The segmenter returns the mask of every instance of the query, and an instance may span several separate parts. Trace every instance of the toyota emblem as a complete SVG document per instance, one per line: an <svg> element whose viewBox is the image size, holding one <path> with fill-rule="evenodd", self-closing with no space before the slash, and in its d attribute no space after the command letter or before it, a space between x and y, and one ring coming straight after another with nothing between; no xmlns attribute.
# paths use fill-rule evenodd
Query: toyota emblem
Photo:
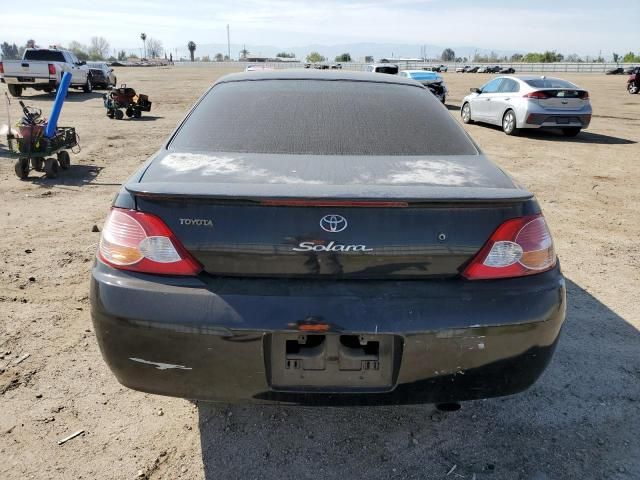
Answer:
<svg viewBox="0 0 640 480"><path fill-rule="evenodd" d="M340 215L326 215L320 219L320 226L324 231L332 233L337 233L342 231L346 229L348 225L346 218Z"/></svg>

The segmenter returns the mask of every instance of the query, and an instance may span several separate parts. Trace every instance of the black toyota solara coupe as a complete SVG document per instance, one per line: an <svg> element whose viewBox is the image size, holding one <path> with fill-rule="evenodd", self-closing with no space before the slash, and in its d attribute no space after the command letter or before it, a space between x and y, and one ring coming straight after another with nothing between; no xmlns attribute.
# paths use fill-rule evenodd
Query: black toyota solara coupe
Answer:
<svg viewBox="0 0 640 480"><path fill-rule="evenodd" d="M103 357L122 384L140 391L188 398L228 402L248 401L311 404L389 404L459 401L518 393L534 383L551 359L565 316L565 286L550 233L535 197L487 159L443 105L421 84L395 76L339 71L288 70L255 72L225 76L206 92L167 141L120 189L105 223L91 279L92 317Z"/></svg>

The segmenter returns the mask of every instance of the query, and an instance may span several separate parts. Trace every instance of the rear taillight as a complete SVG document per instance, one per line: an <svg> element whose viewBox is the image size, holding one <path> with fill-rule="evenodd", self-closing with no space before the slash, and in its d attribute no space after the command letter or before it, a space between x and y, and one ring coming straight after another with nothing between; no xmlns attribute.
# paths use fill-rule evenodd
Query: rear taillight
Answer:
<svg viewBox="0 0 640 480"><path fill-rule="evenodd" d="M494 232L488 241L462 273L464 277L470 280L492 279L523 276L540 273L554 267L556 263L556 256L550 232L542 215L536 215L512 219L505 222Z"/></svg>
<svg viewBox="0 0 640 480"><path fill-rule="evenodd" d="M55 75L56 73L56 68L54 64L48 64L48 70L50 75Z"/></svg>
<svg viewBox="0 0 640 480"><path fill-rule="evenodd" d="M4 63L0 62L0 74L4 74L4 69L3 64Z"/></svg>
<svg viewBox="0 0 640 480"><path fill-rule="evenodd" d="M523 95L524 98L541 99L546 99L550 98L549 94L543 91L534 91Z"/></svg>
<svg viewBox="0 0 640 480"><path fill-rule="evenodd" d="M158 217L152 214L131 210L113 208L110 213L104 226L98 250L99 258L108 265L118 269L164 275L174 275L191 276L196 275L202 270L202 266L188 253L166 224Z"/></svg>
<svg viewBox="0 0 640 480"><path fill-rule="evenodd" d="M589 98L589 93L586 91L579 91L578 94L578 98L585 100L588 100Z"/></svg>

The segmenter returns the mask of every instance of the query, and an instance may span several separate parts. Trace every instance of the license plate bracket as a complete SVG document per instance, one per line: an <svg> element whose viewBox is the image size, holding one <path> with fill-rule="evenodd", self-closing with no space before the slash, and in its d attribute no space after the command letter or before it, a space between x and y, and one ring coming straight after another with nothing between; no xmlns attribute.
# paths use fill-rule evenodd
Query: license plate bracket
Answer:
<svg viewBox="0 0 640 480"><path fill-rule="evenodd" d="M265 359L269 384L273 390L295 392L382 392L392 390L395 385L402 355L402 337L394 335L372 334L313 334L290 332L292 333L275 333L265 337Z"/></svg>
<svg viewBox="0 0 640 480"><path fill-rule="evenodd" d="M568 117L556 117L556 123L559 124L569 124L570 122L570 118Z"/></svg>

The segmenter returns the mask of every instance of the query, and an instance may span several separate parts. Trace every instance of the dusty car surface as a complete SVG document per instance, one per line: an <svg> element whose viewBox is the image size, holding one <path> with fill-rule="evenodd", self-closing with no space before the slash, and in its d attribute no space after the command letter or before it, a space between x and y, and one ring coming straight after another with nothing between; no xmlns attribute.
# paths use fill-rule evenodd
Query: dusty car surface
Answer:
<svg viewBox="0 0 640 480"><path fill-rule="evenodd" d="M122 384L144 392L226 402L250 401L304 404L386 404L456 401L511 394L525 390L540 376L552 356L565 315L565 285L547 226L535 197L484 156L458 123L423 86L398 76L340 71L286 70L224 76L199 100L160 151L153 155L119 191L105 225L91 277L92 318L102 355Z"/></svg>
<svg viewBox="0 0 640 480"><path fill-rule="evenodd" d="M578 135L581 130L590 126L592 111L588 92L565 80L546 76L520 75L496 77L479 88L471 88L472 93L463 99L461 114L464 123L478 121L502 126L504 132L508 135L516 134L520 129L544 128L561 130L565 136L572 137Z"/></svg>

